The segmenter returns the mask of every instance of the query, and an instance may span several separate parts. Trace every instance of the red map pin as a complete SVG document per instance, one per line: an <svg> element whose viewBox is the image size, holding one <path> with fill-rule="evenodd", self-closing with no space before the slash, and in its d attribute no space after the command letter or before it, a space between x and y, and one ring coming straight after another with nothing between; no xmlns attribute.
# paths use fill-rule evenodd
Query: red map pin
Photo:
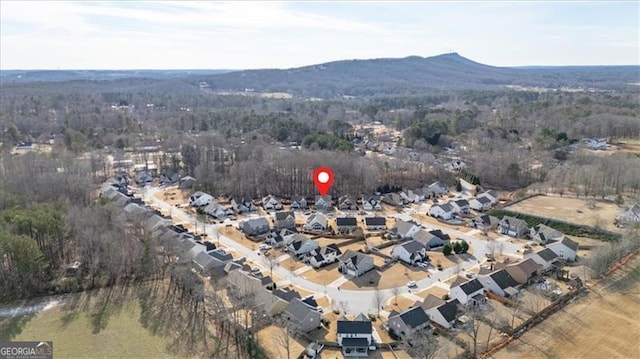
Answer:
<svg viewBox="0 0 640 359"><path fill-rule="evenodd" d="M320 167L315 170L313 175L315 184L318 190L323 197L327 194L332 184L334 177L334 175L331 169L327 167Z"/></svg>

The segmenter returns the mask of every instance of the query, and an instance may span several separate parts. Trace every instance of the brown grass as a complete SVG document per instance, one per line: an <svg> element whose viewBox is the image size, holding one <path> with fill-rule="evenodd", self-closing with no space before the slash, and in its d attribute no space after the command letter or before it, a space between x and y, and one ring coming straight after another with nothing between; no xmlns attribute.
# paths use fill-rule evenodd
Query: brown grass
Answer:
<svg viewBox="0 0 640 359"><path fill-rule="evenodd" d="M261 242L252 241L246 238L242 232L233 227L224 227L220 228L220 234L221 234L239 243L248 248L255 250L260 246ZM211 239L215 242L215 238Z"/></svg>
<svg viewBox="0 0 640 359"><path fill-rule="evenodd" d="M413 268L410 268L400 263L397 263L388 268L382 273L375 269L349 281L342 285L340 288L352 290L370 290L375 288L384 289L395 287L399 283L403 284L408 282L422 279L426 277L428 273L424 271Z"/></svg>
<svg viewBox="0 0 640 359"><path fill-rule="evenodd" d="M591 209L587 205L588 200L577 198L550 196L536 196L508 207L506 209L543 217L547 217L581 225L595 226L598 225L602 228L608 230L617 232L621 231L613 223L620 210L618 206L612 203L600 201L595 201L595 208Z"/></svg>
<svg viewBox="0 0 640 359"><path fill-rule="evenodd" d="M271 325L262 329L257 333L258 339L262 347L267 351L269 358L286 358L286 349L281 345L282 329L279 327ZM301 339L291 337L290 346L290 352L292 357L296 356L303 351L308 343L300 341Z"/></svg>
<svg viewBox="0 0 640 359"><path fill-rule="evenodd" d="M518 340L513 342L493 357L498 358L637 358L640 351L640 342L638 338L640 334L640 294L640 256L636 256L633 260L611 275L600 285L592 289L587 295L569 304L566 308L547 318L544 322L527 332Z"/></svg>
<svg viewBox="0 0 640 359"><path fill-rule="evenodd" d="M338 271L338 264L337 262L328 266L313 270L308 271L303 274L305 278L313 282L324 285L328 285L343 275Z"/></svg>

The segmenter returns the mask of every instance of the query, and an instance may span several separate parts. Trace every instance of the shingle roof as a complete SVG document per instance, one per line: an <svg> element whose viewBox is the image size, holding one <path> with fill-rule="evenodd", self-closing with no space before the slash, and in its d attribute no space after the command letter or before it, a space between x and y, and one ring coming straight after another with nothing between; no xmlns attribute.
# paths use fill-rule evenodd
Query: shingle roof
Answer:
<svg viewBox="0 0 640 359"><path fill-rule="evenodd" d="M540 265L536 263L533 259L529 258L525 260L523 260L511 266L515 266L519 268L525 273L529 276L530 276L535 272L540 269Z"/></svg>
<svg viewBox="0 0 640 359"><path fill-rule="evenodd" d="M491 203L491 199L484 195L479 195L476 199L477 201L484 205L485 204Z"/></svg>
<svg viewBox="0 0 640 359"><path fill-rule="evenodd" d="M463 199L460 199L455 201L455 203L460 207L465 207L469 206L469 202L467 200Z"/></svg>
<svg viewBox="0 0 640 359"><path fill-rule="evenodd" d="M477 291L483 289L483 288L482 284L475 278L459 286L463 291L464 293L468 295Z"/></svg>
<svg viewBox="0 0 640 359"><path fill-rule="evenodd" d="M576 252L578 251L579 244L578 243L573 241L569 238L566 236L565 235L561 241L562 244Z"/></svg>
<svg viewBox="0 0 640 359"><path fill-rule="evenodd" d="M402 247L409 253L414 253L420 251L425 248L423 244L414 240L403 244L402 243Z"/></svg>
<svg viewBox="0 0 640 359"><path fill-rule="evenodd" d="M365 220L365 225L370 226L381 226L386 225L386 219L383 217L365 217L364 222Z"/></svg>
<svg viewBox="0 0 640 359"><path fill-rule="evenodd" d="M294 213L290 211L281 211L275 213L275 219L278 221L286 220L289 216L294 217Z"/></svg>
<svg viewBox="0 0 640 359"><path fill-rule="evenodd" d="M445 304L445 301L431 294L428 294L426 298L424 300L422 304L422 308L428 309L441 306L441 305Z"/></svg>
<svg viewBox="0 0 640 359"><path fill-rule="evenodd" d="M399 315L402 321L410 328L415 328L420 326L428 322L429 318L423 308L419 306L416 306L405 311Z"/></svg>
<svg viewBox="0 0 640 359"><path fill-rule="evenodd" d="M372 324L370 320L364 321L357 320L351 321L345 318L341 318L337 323L337 334L372 334ZM344 345L344 338L343 340L343 347Z"/></svg>
<svg viewBox="0 0 640 359"><path fill-rule="evenodd" d="M357 222L356 218L352 217L338 217L340 218L336 218L336 222L337 226L357 226Z"/></svg>
<svg viewBox="0 0 640 359"><path fill-rule="evenodd" d="M368 347L369 343L367 339L365 338L344 338L342 341L342 346L345 347Z"/></svg>
<svg viewBox="0 0 640 359"><path fill-rule="evenodd" d="M307 316L309 314L313 312L317 313L316 309L311 307L306 304L299 298L295 298L290 301L288 306L287 306L286 310L289 314L300 322L304 320Z"/></svg>
<svg viewBox="0 0 640 359"><path fill-rule="evenodd" d="M457 309L458 311L458 305L459 303L457 299L453 299L455 300L449 301L439 306L437 309L447 321L448 322L450 322L456 319Z"/></svg>
<svg viewBox="0 0 640 359"><path fill-rule="evenodd" d="M549 262L557 258L558 257L557 254L550 249L548 247L537 252L536 253L544 260L548 262Z"/></svg>
<svg viewBox="0 0 640 359"><path fill-rule="evenodd" d="M519 285L519 283L512 278L506 270L502 269L500 270L493 272L495 273L490 274L490 276L496 283L500 288L504 289L510 287L515 287Z"/></svg>
<svg viewBox="0 0 640 359"><path fill-rule="evenodd" d="M279 298L280 298L286 301L286 302L290 302L292 299L296 298L300 299L301 297L299 293L297 291L293 290L288 290L275 289L272 293Z"/></svg>
<svg viewBox="0 0 640 359"><path fill-rule="evenodd" d="M447 203L436 205L438 206L443 210L446 212L450 212L453 211L453 206L449 203L447 201Z"/></svg>

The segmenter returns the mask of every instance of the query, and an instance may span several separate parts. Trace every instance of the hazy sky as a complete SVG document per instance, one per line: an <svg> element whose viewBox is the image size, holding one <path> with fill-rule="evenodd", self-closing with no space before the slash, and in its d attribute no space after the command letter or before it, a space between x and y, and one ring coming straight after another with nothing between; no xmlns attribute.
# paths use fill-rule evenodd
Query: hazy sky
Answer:
<svg viewBox="0 0 640 359"><path fill-rule="evenodd" d="M640 1L618 2L402 2L228 2L47 2L1 0L0 5L0 69L239 69L272 67L285 68L343 59L388 57L429 56L454 51L475 61L498 66L640 64Z"/></svg>

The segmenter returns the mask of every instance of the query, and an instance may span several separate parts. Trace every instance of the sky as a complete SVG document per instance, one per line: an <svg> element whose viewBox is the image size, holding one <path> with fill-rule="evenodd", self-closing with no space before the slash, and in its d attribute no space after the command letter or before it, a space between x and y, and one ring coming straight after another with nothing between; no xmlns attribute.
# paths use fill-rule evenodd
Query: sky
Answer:
<svg viewBox="0 0 640 359"><path fill-rule="evenodd" d="M205 2L187 1L47 2L1 0L0 5L0 69L231 69L288 68L346 59L361 59L418 55L425 57L454 52L478 62L497 66L560 65L640 65L640 1L564 2L524 1L466 2L458 1L436 2L359 2L337 1L315 2Z"/></svg>

